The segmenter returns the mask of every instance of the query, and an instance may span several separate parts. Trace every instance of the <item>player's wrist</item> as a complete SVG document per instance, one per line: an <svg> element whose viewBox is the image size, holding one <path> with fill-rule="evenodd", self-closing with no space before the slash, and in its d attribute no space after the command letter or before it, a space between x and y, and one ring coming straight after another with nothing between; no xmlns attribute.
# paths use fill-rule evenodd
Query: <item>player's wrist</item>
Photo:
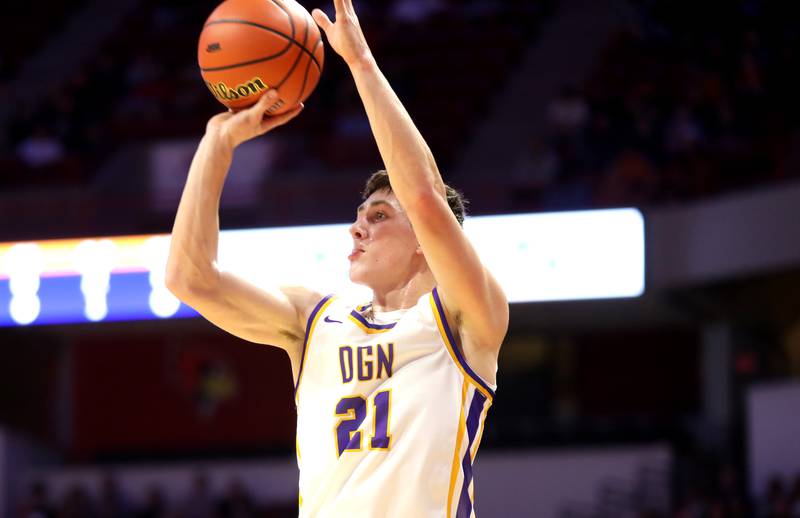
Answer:
<svg viewBox="0 0 800 518"><path fill-rule="evenodd" d="M237 145L229 131L223 127L217 127L215 128L208 128L205 135L206 140L208 140L213 150L222 153L232 153Z"/></svg>
<svg viewBox="0 0 800 518"><path fill-rule="evenodd" d="M369 48L365 48L350 59L347 63L353 73L369 71L377 68L377 63Z"/></svg>

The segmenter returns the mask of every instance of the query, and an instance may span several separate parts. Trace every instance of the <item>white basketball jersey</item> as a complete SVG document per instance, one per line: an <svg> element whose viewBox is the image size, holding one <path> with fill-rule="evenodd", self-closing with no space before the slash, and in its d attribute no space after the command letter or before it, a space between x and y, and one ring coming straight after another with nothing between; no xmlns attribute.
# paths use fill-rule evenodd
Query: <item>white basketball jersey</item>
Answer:
<svg viewBox="0 0 800 518"><path fill-rule="evenodd" d="M300 518L407 518L446 517L469 518L474 516L472 464L481 439L485 417L494 396L493 388L473 372L456 346L435 288L410 309L375 314L374 322L367 321L360 313L369 306L358 307L331 296L323 298L309 317L296 391L297 419L297 456L300 469Z"/></svg>

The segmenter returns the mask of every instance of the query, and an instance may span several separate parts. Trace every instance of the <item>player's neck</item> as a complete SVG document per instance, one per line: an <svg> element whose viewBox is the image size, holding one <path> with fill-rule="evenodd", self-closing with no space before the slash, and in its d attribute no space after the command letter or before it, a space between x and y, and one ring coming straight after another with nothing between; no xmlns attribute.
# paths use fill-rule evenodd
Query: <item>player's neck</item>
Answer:
<svg viewBox="0 0 800 518"><path fill-rule="evenodd" d="M415 306L421 296L432 291L436 284L435 280L429 269L426 272L416 275L402 285L379 289L373 289L373 309L378 312L386 312L409 308Z"/></svg>

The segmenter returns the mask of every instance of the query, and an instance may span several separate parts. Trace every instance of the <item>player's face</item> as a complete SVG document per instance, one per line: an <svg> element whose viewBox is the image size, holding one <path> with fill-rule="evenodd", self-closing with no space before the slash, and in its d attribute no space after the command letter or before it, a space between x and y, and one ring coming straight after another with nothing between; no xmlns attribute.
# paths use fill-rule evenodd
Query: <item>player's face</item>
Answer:
<svg viewBox="0 0 800 518"><path fill-rule="evenodd" d="M350 230L353 241L353 250L349 257L350 263L350 278L352 282L376 288L390 289L394 287L399 287L418 271L424 261L411 224L394 194L384 190L373 193L358 209L357 217Z"/></svg>

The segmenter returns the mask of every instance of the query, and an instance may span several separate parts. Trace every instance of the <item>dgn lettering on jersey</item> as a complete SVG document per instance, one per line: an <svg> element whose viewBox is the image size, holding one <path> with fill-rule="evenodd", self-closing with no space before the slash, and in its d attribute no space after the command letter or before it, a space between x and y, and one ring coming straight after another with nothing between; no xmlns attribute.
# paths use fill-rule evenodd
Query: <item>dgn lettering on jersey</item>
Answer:
<svg viewBox="0 0 800 518"><path fill-rule="evenodd" d="M339 358L343 383L348 383L356 379L360 381L366 381L391 377L393 370L394 348L393 343L389 343L385 346L381 344L353 347L348 345L340 346L339 351Z"/></svg>

